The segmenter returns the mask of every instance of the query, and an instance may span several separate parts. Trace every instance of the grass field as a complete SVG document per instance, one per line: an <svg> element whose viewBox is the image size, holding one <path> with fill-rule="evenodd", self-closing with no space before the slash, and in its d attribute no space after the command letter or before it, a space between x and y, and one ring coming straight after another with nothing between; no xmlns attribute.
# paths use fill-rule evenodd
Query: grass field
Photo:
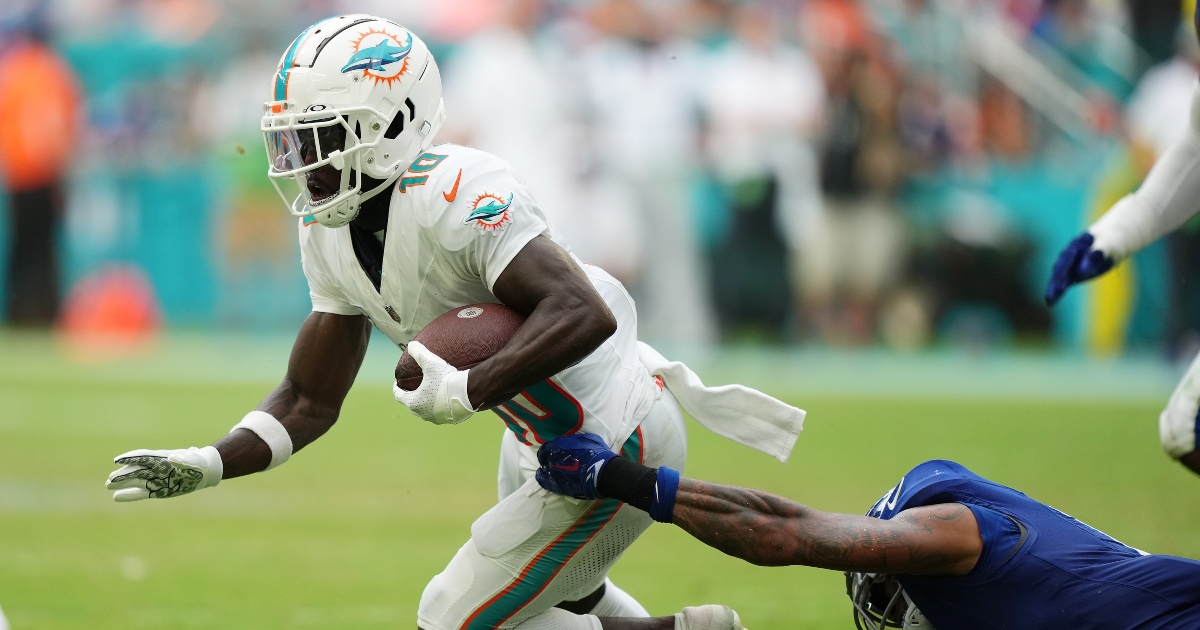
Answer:
<svg viewBox="0 0 1200 630"><path fill-rule="evenodd" d="M176 448L209 443L255 405L273 383L263 378L174 378L150 368L115 373L113 367L76 367L57 358L48 340L0 341L0 601L15 630L62 628L413 628L421 589L468 537L471 521L495 502L495 469L502 424L488 413L456 427L429 426L400 411L383 379L365 379L351 392L338 427L280 469L179 499L115 505L101 485L114 455L133 448ZM785 466L691 425L689 476L767 489L819 508L861 513L916 462L948 457L1064 510L1124 541L1150 551L1200 557L1200 481L1166 459L1156 443L1156 417L1162 402L1151 399L1090 403L1002 396L986 398L830 395L775 387L770 392L809 410L809 416L792 462ZM656 525L620 560L611 577L656 614L669 614L686 605L720 602L734 606L752 630L851 627L841 574L805 568L756 568L713 551L669 526ZM272 356L267 374L285 358Z"/></svg>

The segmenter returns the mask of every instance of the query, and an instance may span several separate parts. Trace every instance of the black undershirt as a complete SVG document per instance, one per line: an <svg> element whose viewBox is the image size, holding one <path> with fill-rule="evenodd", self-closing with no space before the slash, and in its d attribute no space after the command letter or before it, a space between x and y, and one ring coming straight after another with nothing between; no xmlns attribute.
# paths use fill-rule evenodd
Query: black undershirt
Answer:
<svg viewBox="0 0 1200 630"><path fill-rule="evenodd" d="M380 292L384 250L383 244L374 234L386 230L390 208L390 204L394 187L389 186L388 189L362 204L359 214L349 225L353 249L360 266L377 291Z"/></svg>

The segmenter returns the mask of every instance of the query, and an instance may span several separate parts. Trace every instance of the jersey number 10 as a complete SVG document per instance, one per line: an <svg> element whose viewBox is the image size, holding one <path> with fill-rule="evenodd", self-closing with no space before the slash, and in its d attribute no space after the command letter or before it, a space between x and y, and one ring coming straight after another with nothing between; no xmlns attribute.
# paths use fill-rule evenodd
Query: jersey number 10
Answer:
<svg viewBox="0 0 1200 630"><path fill-rule="evenodd" d="M530 445L539 445L558 437L574 433L579 430L583 422L583 411L579 402L552 380L548 379L522 391L510 400L493 409L523 444Z"/></svg>

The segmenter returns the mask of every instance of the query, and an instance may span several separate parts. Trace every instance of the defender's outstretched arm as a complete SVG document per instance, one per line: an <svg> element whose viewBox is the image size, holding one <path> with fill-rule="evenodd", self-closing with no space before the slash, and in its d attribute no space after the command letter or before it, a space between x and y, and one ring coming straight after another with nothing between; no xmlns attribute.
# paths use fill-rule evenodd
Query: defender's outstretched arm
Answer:
<svg viewBox="0 0 1200 630"><path fill-rule="evenodd" d="M1200 212L1200 148L1200 84L1193 94L1189 124L1183 135L1162 154L1137 190L1121 200L1092 225L1089 230L1095 237L1094 248L1118 260L1129 256L1182 225Z"/></svg>
<svg viewBox="0 0 1200 630"><path fill-rule="evenodd" d="M978 524L970 508L956 503L925 506L902 511L890 520L844 514L822 512L766 492L685 479L668 467L649 468L615 454L597 435L578 433L554 439L539 448L537 480L548 491L584 499L614 498L649 513L655 520L677 524L699 540L725 553L762 566L803 565L843 571L945 575L964 575L974 567L983 549Z"/></svg>
<svg viewBox="0 0 1200 630"><path fill-rule="evenodd" d="M1190 122L1183 136L1168 148L1158 160L1138 189L1120 200L1084 232L1078 236L1063 250L1054 266L1045 296L1046 303L1053 307L1071 285L1089 280L1108 271L1114 263L1134 254L1146 246L1178 228L1200 212L1200 86L1196 87L1192 100Z"/></svg>
<svg viewBox="0 0 1200 630"><path fill-rule="evenodd" d="M119 456L114 460L123 467L111 473L105 486L114 492L114 499L122 502L153 498L167 498L214 486L222 480L261 471L277 465L322 435L336 422L342 404L361 366L369 340L370 324L365 316L349 316L314 311L308 316L294 344L285 379L227 435L209 447L167 450L139 449Z"/></svg>
<svg viewBox="0 0 1200 630"><path fill-rule="evenodd" d="M835 570L880 573L963 575L973 568L982 550L978 526L971 510L962 504L944 504L908 509L889 520L846 514L823 512L762 491L682 479L679 484L673 515L673 522L701 541L727 554L764 566L803 565Z"/></svg>

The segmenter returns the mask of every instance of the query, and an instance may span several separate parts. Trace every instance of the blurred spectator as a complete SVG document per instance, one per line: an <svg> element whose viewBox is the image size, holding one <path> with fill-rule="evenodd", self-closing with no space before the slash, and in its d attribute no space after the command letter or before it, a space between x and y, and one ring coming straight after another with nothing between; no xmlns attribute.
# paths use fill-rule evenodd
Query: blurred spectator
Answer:
<svg viewBox="0 0 1200 630"><path fill-rule="evenodd" d="M825 341L832 343L862 343L869 340L883 290L894 284L904 267L903 227L891 197L903 175L895 122L896 96L892 79L874 54L879 48L866 28L858 5L848 0L821 0L809 6L806 14L822 28L809 30L807 36L820 65L830 97L821 150L821 185L824 201L802 229L800 253L803 314Z"/></svg>
<svg viewBox="0 0 1200 630"><path fill-rule="evenodd" d="M1139 164L1143 175L1164 150L1185 134L1189 126L1191 96L1196 89L1198 70L1200 66L1200 49L1193 28L1180 28L1178 53L1172 58L1148 71L1141 79L1128 102L1126 120L1130 141L1140 155Z"/></svg>
<svg viewBox="0 0 1200 630"><path fill-rule="evenodd" d="M1152 65L1168 61L1176 53L1175 36L1179 31L1180 14L1189 22L1194 15L1196 4L1195 0L1159 0L1154 2L1129 2L1123 3L1128 10L1132 36L1138 47L1145 51L1148 55L1147 61Z"/></svg>
<svg viewBox="0 0 1200 630"><path fill-rule="evenodd" d="M788 269L803 246L804 224L819 205L816 163L812 143L823 115L825 92L818 69L803 51L785 42L773 13L763 5L743 4L733 14L733 39L704 61L701 96L706 118L705 156L725 194L731 215L727 231L709 253L715 303L722 334L727 338L753 328L775 339L786 333L794 306Z"/></svg>
<svg viewBox="0 0 1200 630"><path fill-rule="evenodd" d="M905 73L919 80L934 81L940 89L950 93L967 95L974 94L977 81L974 67L965 55L964 40L964 16L943 0L872 0L870 4L879 30L889 40L888 58L890 63L903 69Z"/></svg>
<svg viewBox="0 0 1200 630"><path fill-rule="evenodd" d="M1018 96L1000 81L987 78L981 91L980 100L980 130L983 147L996 157L1009 162L1022 162L1028 158L1032 150L1032 141L1026 117L1025 106Z"/></svg>
<svg viewBox="0 0 1200 630"><path fill-rule="evenodd" d="M978 149L976 109L979 82L978 69L970 58L966 44L966 22L970 14L958 6L943 0L876 0L871 4L877 29L887 43L884 47L888 66L900 70L895 86L896 132L903 147L905 163L910 171L929 174L959 158L972 158Z"/></svg>
<svg viewBox="0 0 1200 630"><path fill-rule="evenodd" d="M1101 91L1114 99L1122 99L1129 94L1131 87L1126 78L1135 61L1131 55L1113 55L1111 49L1117 43L1102 35L1101 19L1097 14L1095 6L1088 0L1046 0L1041 18L1033 27L1032 34L1050 46L1064 57L1091 84L1088 88ZM1116 56L1130 57L1113 64Z"/></svg>
<svg viewBox="0 0 1200 630"><path fill-rule="evenodd" d="M217 313L222 323L248 325L276 324L294 321L296 287L305 283L297 271L298 244L295 231L296 219L285 210L276 191L265 174L266 155L259 126L269 85L278 63L279 51L268 48L270 34L261 32L242 41L239 54L205 89L196 107L204 113L197 117L205 136L211 143L209 149L224 168L227 186L223 213L216 223L218 246L223 255L218 259L222 290L218 296ZM270 310L264 307L264 302L274 305ZM286 304L294 308L276 308Z"/></svg>
<svg viewBox="0 0 1200 630"><path fill-rule="evenodd" d="M6 311L9 322L20 325L47 326L55 320L60 300L58 232L63 215L64 199L63 179L73 157L79 96L76 77L70 68L48 44L45 24L34 24L22 31L4 35L8 43L0 52L0 172L7 192L12 242L7 269Z"/></svg>
<svg viewBox="0 0 1200 630"><path fill-rule="evenodd" d="M614 189L621 191L619 198L593 205L596 229L609 222L625 226L626 233L611 239L613 245L640 237L648 244L640 271L629 285L639 306L639 331L649 339L680 342L711 342L714 332L709 296L690 218L688 189L696 173L697 115L694 89L698 51L691 44L671 39L665 27L672 20L649 13L638 0L600 0L588 13L597 36L581 53L580 66L585 88L584 120L590 133L593 163L598 168L589 188L612 197ZM606 255L620 273L626 266ZM616 217L633 217L633 225Z"/></svg>
<svg viewBox="0 0 1200 630"><path fill-rule="evenodd" d="M537 38L546 11L544 0L499 0L496 20L469 37L443 64L447 123L437 140L469 145L491 153L509 162L517 176L527 184L551 222L568 236L569 242L579 242L577 223L587 219L576 212L579 201L574 193L580 142L570 122L568 82L562 53L548 37Z"/></svg>
<svg viewBox="0 0 1200 630"><path fill-rule="evenodd" d="M380 13L425 35L443 66L449 121L440 139L478 146L509 160L584 261L602 266L627 283L640 305L643 335L654 340L693 341L754 331L771 340L789 337L794 321L832 343L863 343L894 319L914 332L903 345L921 344L929 331L968 337L1037 337L1046 327L1038 286L1062 240L1077 231L1097 178L1117 195L1136 182L1161 145L1180 130L1195 67L1184 55L1146 75L1126 112L1118 108L1144 63L1129 42L1135 37L1161 59L1169 47L1155 39L1177 7L1128 5L1133 34L1123 31L1122 4L1084 0L684 0L134 0L0 0L0 29L9 29L39 5L55 26L56 44L79 78L89 121L72 156L59 272L33 283L57 297L56 281L72 285L115 262L142 269L168 322L267 327L298 321L306 299L288 218L267 182L258 119L267 78L287 43L315 19L342 12ZM1200 296L1191 297L1194 246L1185 231L1174 243L1176 291L1146 280L1167 278L1165 249L1137 261L1136 303L1156 306L1130 320L1162 327L1167 300L1175 299L1176 337L1200 326ZM1058 335L1079 339L1088 319L1068 303L1058 311ZM1109 133L1123 117L1128 123L1132 161ZM17 245L4 255L24 256L35 239L0 234ZM44 139L70 130L48 124L50 111L36 115ZM40 217L44 243L54 231L54 211L14 218ZM1101 168L1126 163L1119 183ZM1162 333L1148 330L1129 339L1158 340ZM34 267L10 264L5 275ZM804 51L792 44L798 25ZM21 93L4 88L0 102Z"/></svg>
<svg viewBox="0 0 1200 630"><path fill-rule="evenodd" d="M730 9L728 0L685 0L681 3L673 3L677 10L674 14L668 14L664 17L674 20L673 26L681 37L702 47L711 48L723 43L727 37L728 31L727 26Z"/></svg>

